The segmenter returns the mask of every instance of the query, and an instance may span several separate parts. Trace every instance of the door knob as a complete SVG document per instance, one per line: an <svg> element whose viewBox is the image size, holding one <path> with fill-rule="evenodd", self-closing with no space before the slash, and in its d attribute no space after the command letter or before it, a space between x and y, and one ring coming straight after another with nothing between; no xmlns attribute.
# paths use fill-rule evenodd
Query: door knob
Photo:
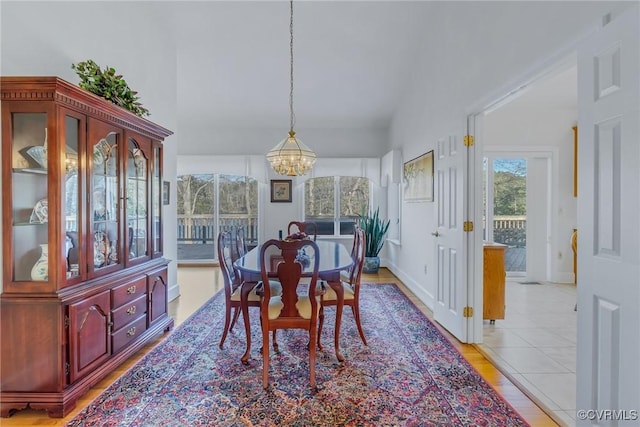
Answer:
<svg viewBox="0 0 640 427"><path fill-rule="evenodd" d="M440 236L440 234L436 229L436 231L431 233L433 236L438 237Z"/></svg>

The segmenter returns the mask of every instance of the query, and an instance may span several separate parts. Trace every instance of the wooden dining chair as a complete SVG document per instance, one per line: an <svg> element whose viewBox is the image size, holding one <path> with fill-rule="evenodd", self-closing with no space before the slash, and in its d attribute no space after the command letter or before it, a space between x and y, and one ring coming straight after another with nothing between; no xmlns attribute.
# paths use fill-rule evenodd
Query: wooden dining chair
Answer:
<svg viewBox="0 0 640 427"><path fill-rule="evenodd" d="M354 242L354 246L352 252L354 255L354 264L350 271L348 280L341 280L340 283L343 289L344 299L344 305L350 306L354 317L359 334L363 343L368 345L361 323L359 303L360 283L365 254L366 244L366 239L364 230L357 228L355 233ZM334 289L326 286L326 290L321 297L321 307L319 316L318 349L322 348L320 341L321 334L324 321L324 307L337 305L337 295ZM336 318L336 323L340 320Z"/></svg>
<svg viewBox="0 0 640 427"><path fill-rule="evenodd" d="M291 235L297 232L302 232L311 237L312 236L315 242L317 235L317 225L315 222L305 221L292 221L288 223L287 232L287 236Z"/></svg>
<svg viewBox="0 0 640 427"><path fill-rule="evenodd" d="M251 338L250 325L248 313L248 307L260 307L260 298L256 291L262 288L262 282L244 282L233 266L235 249L232 244L231 234L228 232L220 232L218 236L218 243L217 247L219 263L223 278L225 297L225 325L219 345L221 350L228 333L233 327L242 311L243 315L247 344L247 350L241 359L243 364L247 364L251 342ZM268 281L271 295L281 295L281 286L276 280ZM231 319L231 311L234 310L233 317ZM244 308L242 303L244 300L245 303Z"/></svg>
<svg viewBox="0 0 640 427"><path fill-rule="evenodd" d="M238 258L243 257L247 252L246 237L245 226L239 226L236 231L236 251Z"/></svg>
<svg viewBox="0 0 640 427"><path fill-rule="evenodd" d="M292 241L270 240L263 244L260 251L261 273L263 283L275 277L282 285L282 295L274 295L267 286L261 294L261 318L263 342L263 388L267 390L269 382L269 332L273 331L274 348L277 348L275 331L279 329L306 329L309 334L309 362L310 384L313 389L316 385L315 374L316 344L316 336L318 328L318 313L320 305L319 297L316 293L318 278L320 256L317 244L310 239ZM309 257L310 264L305 275L312 279L308 283L300 283L303 276L303 265L298 259L303 250Z"/></svg>
<svg viewBox="0 0 640 427"><path fill-rule="evenodd" d="M245 230L243 226L241 226L236 229L235 240L235 257L232 257L234 263L233 265L237 276L242 280L243 280L241 271L235 266L235 261L243 256L247 253L247 249L245 237Z"/></svg>
<svg viewBox="0 0 640 427"><path fill-rule="evenodd" d="M354 225L354 238L350 256L353 261L353 265L349 269L340 271L340 275L341 279L346 282L351 282L351 276L353 268L357 265L356 259L356 255L358 248L358 241L360 234L358 233L361 229L356 222Z"/></svg>

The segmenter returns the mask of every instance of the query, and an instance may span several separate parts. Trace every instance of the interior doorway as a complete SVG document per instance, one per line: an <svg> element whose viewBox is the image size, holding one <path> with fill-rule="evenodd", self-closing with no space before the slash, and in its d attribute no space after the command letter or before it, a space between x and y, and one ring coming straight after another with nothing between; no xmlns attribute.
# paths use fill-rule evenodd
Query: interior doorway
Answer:
<svg viewBox="0 0 640 427"><path fill-rule="evenodd" d="M577 121L577 71L574 63L531 83L508 102L504 102L483 115L481 129L483 168L485 175L483 215L485 221L484 240L505 242L511 250L524 252L523 269L508 265L513 254L507 256L507 275L505 318L496 320L493 325L487 320L483 322L481 350L557 420L567 425L575 425L577 315L575 311L576 288L573 282L573 255L571 247L571 236L577 220L576 200L573 195L573 127ZM513 186L507 192L512 199L516 189L524 193L517 203L512 200L511 210L504 210L505 200L498 209L496 201L504 184ZM522 223L494 224L499 213L520 214L515 218L505 218ZM504 226L511 228L522 227L522 232L508 231L505 238L495 231ZM515 209L524 197L525 208Z"/></svg>

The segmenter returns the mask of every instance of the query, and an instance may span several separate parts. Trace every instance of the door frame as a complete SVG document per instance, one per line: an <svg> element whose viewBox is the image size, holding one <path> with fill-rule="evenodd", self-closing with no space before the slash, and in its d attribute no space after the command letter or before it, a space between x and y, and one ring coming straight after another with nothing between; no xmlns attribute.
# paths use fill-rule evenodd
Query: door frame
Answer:
<svg viewBox="0 0 640 427"><path fill-rule="evenodd" d="M468 133L474 136L475 157L469 159L468 185L469 191L469 219L476 224L482 224L482 161L484 153L489 146L485 148L484 133L486 115L502 107L518 97L532 85L576 65L578 60L576 55L578 42L572 46L553 56L546 62L525 76L511 88L504 89L502 94L492 100L474 106L468 110L467 118L468 124ZM470 320L468 327L468 343L483 343L483 319L481 314L483 310L483 250L482 246L483 240L482 226L474 227L473 240L469 243L468 264L468 300L474 308L474 315ZM558 154L556 147L529 147L530 151L547 152L553 158L557 159ZM557 160L551 164L551 174L557 178ZM501 147L499 151L507 153L506 147ZM526 147L518 147L518 151L524 151Z"/></svg>
<svg viewBox="0 0 640 427"><path fill-rule="evenodd" d="M529 225L530 207L533 196L531 191L531 178L529 173L530 159L544 159L546 163L545 170L547 188L544 213L545 238L546 242L544 246L545 258L544 278L533 276L530 267L535 265L531 251L527 250L526 255L526 270L523 274L506 272L508 278L517 278L521 280L536 280L555 281L551 271L552 265L552 242L554 238L551 215L558 203L559 194L548 191L551 185L559 179L559 147L540 145L542 146L485 146L481 154L482 158L489 157L493 159L503 158L524 159L528 161L526 182L527 190L526 202L527 206L527 223ZM531 238L532 232L527 224L526 236L527 242L535 240ZM532 250L537 251L541 246L537 246ZM482 219L482 205L480 214ZM488 194L493 191L487 190Z"/></svg>

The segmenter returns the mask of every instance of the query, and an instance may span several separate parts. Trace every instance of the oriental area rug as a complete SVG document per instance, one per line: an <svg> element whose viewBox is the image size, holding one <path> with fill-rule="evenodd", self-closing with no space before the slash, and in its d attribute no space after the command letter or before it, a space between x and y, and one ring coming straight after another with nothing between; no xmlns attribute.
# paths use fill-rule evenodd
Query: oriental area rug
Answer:
<svg viewBox="0 0 640 427"><path fill-rule="evenodd" d="M324 349L317 353L316 370L317 390L309 387L307 332L299 330L278 330L279 354L271 349L269 390L262 389L261 335L258 309L250 309L253 346L249 366L239 362L246 343L241 319L228 336L222 351L218 346L224 322L224 293L218 293L109 387L66 426L500 426L528 426L510 405L499 396L395 284L362 284L361 289L361 315L368 346L360 340L350 308L344 307L341 332L341 349L346 362L337 362L333 345L334 307L327 308L322 339Z"/></svg>

